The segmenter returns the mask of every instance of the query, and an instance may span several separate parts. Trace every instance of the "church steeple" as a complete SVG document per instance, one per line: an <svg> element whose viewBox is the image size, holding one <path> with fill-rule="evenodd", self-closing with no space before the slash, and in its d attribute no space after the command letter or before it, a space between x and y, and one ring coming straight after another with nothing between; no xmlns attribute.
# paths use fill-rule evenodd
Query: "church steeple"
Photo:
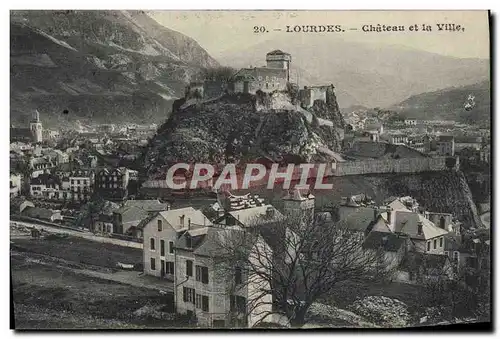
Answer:
<svg viewBox="0 0 500 339"><path fill-rule="evenodd" d="M30 123L30 129L32 133L33 141L33 142L37 143L41 143L42 141L42 133L43 129L38 110L35 110L34 114L33 119Z"/></svg>

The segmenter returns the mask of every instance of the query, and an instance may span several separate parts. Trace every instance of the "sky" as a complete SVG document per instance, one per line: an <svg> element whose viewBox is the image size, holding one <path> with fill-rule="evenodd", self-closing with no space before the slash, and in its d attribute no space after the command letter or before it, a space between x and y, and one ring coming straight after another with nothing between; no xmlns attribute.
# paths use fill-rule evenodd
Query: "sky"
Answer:
<svg viewBox="0 0 500 339"><path fill-rule="evenodd" d="M215 58L223 55L225 51L243 49L269 39L279 39L280 35L303 34L334 34L348 41L384 45L393 45L461 58L489 58L489 24L487 11L261 11L217 11L148 11L149 15L162 25L185 34L194 39ZM294 27L296 25L341 25L344 32L334 33L286 33L286 26ZM405 32L363 32L363 25L405 25ZM461 25L466 29L453 32L447 31L438 31L438 23ZM254 26L265 27L266 33L254 33ZM431 25L432 31L422 31L422 24ZM409 26L417 25L419 32L409 31Z"/></svg>

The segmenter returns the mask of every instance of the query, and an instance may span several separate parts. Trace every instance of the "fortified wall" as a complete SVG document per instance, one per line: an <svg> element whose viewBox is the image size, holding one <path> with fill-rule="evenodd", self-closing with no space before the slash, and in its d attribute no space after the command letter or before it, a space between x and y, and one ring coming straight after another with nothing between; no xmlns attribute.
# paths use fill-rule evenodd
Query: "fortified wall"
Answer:
<svg viewBox="0 0 500 339"><path fill-rule="evenodd" d="M329 175L335 176L358 175L384 173L414 173L430 171L443 171L451 168L447 165L447 163L454 165L450 167L457 170L459 165L458 158L448 157L430 157L428 158L413 158L391 159L364 160L358 161L350 161L333 163Z"/></svg>

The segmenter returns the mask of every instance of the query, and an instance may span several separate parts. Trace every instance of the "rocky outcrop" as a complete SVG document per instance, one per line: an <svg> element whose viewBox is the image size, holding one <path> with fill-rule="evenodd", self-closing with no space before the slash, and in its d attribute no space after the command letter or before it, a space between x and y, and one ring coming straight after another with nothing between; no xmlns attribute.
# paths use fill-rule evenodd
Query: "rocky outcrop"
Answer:
<svg viewBox="0 0 500 339"><path fill-rule="evenodd" d="M366 318L375 323L384 327L406 327L410 319L407 305L399 300L381 296L368 296L360 300L355 301L349 308L349 310Z"/></svg>
<svg viewBox="0 0 500 339"><path fill-rule="evenodd" d="M318 156L317 149L320 145L335 151L340 151L341 138L336 129L344 127L342 117L334 112L329 112L330 106L322 107L324 116L335 116L337 120L329 125L315 126L312 122L314 114L294 105L286 92L277 92L268 95L260 92L256 95L246 94L227 94L219 98L204 101L200 100L180 100L174 103L175 110L168 121L161 127L149 147L144 160L149 174L153 173L163 166L180 161L187 162L207 162L212 164L249 162L258 158L266 157L278 162L303 161L313 161Z"/></svg>

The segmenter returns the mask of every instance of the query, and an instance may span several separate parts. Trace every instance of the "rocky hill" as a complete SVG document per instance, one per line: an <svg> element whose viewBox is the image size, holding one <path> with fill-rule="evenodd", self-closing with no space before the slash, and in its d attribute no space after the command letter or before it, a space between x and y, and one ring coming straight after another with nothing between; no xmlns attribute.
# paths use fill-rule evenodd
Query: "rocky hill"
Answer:
<svg viewBox="0 0 500 339"><path fill-rule="evenodd" d="M481 223L476 206L466 179L463 173L451 171L426 172L411 174L396 174L392 173L382 174L357 175L338 177L329 177L328 182L333 184L333 190L317 190L313 192L316 198L316 205L318 209L328 208L340 203L341 197L354 195L362 193L366 194L373 198L378 205L383 204L385 200L391 197L411 196L417 200L421 206L430 211L446 213L453 213L463 224L465 228L476 227L481 227ZM282 207L281 195L275 191L255 188L256 193L268 199L278 208ZM248 192L243 190L237 194L243 194Z"/></svg>
<svg viewBox="0 0 500 339"><path fill-rule="evenodd" d="M341 138L339 129L343 129L344 122L339 110L333 93L328 104L317 100L313 107L307 111L292 103L293 100L287 92L276 92L272 94L227 94L217 99L202 101L188 101L180 100L174 104L175 109L167 122L159 128L158 133L151 142L145 155L144 162L148 174L157 173L163 166L178 162L200 162L216 164L245 162L265 157L277 162L304 161L313 161L325 156L318 148L327 148L333 151L339 151L341 147Z"/></svg>
<svg viewBox="0 0 500 339"><path fill-rule="evenodd" d="M483 125L485 127L490 127L491 121L490 117L491 113L491 104L490 81L484 81L482 82L466 86L446 88L442 90L415 95L390 108L400 113L402 116L420 119L431 119L454 120L467 123ZM471 110L467 111L464 105L470 95L474 96L475 105Z"/></svg>
<svg viewBox="0 0 500 339"><path fill-rule="evenodd" d="M164 27L141 11L11 11L10 67L11 93L11 121L15 124L26 124L35 108L39 110L45 125L67 125L78 119L88 122L163 122L170 111L171 103L183 95L185 83L202 67L211 67L219 65L196 41L182 34Z"/></svg>

